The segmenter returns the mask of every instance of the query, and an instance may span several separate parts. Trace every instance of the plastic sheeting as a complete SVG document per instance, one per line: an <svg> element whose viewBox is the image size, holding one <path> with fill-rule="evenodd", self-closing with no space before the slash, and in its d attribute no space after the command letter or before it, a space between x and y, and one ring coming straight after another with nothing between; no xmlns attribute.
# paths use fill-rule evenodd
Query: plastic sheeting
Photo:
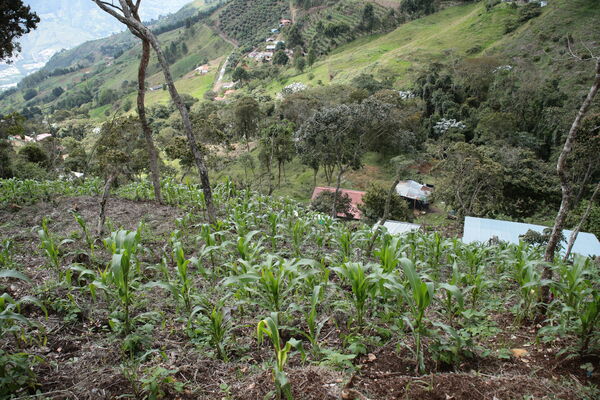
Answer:
<svg viewBox="0 0 600 400"><path fill-rule="evenodd" d="M465 217L463 240L464 243L481 242L486 242L495 236L502 241L509 242L515 244L519 244L519 236L524 234L530 229L541 233L548 227L538 225L490 219L470 217ZM595 235L590 233L580 232L573 246L572 253L577 253L586 256L600 256L600 242ZM572 231L564 229L563 234L568 242ZM566 250L567 242L562 241L562 254Z"/></svg>
<svg viewBox="0 0 600 400"><path fill-rule="evenodd" d="M416 231L420 229L421 225L411 223L389 220L384 223L384 225L387 229L389 234L399 235L407 233L412 231Z"/></svg>

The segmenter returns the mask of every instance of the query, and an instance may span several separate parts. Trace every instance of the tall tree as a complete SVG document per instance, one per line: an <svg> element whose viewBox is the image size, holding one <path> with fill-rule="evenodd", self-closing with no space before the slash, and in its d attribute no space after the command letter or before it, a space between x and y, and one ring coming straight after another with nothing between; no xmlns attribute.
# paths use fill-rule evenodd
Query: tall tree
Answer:
<svg viewBox="0 0 600 400"><path fill-rule="evenodd" d="M0 61L4 61L9 62L12 57L19 53L21 49L20 45L17 41L19 38L35 29L40 20L37 14L31 10L29 6L24 5L22 0L4 0L0 2Z"/></svg>
<svg viewBox="0 0 600 400"><path fill-rule="evenodd" d="M237 132L239 136L243 137L246 143L247 151L250 151L249 143L250 139L254 137L258 129L258 124L260 117L260 111L258 103L252 97L244 97L237 102L234 109L234 121Z"/></svg>
<svg viewBox="0 0 600 400"><path fill-rule="evenodd" d="M99 0L91 0L95 3L103 10L127 26L129 30L137 36L147 40L156 53L160 65L172 100L181 115L185 133L198 170L205 198L209 222L213 224L216 220L215 209L213 203L211 187L207 169L204 158L204 154L200 151L193 133L188 111L174 84L174 81L170 71L168 62L157 38L152 31L136 18L142 0L119 0L119 6L110 2Z"/></svg>
<svg viewBox="0 0 600 400"><path fill-rule="evenodd" d="M566 162L573 148L574 143L576 142L582 121L590 108L595 97L600 87L600 57L596 57L595 76L589 91L576 116L572 124L557 162L557 173L560 180L562 196L561 203L550 238L547 245L544 256L546 263L550 263L554 260L555 252L560 239L567 215L571 207L572 195L573 188L567 173L567 167ZM547 305L550 301L550 288L546 284L542 289L542 301ZM543 274L543 279L550 280L553 274L549 265L546 265Z"/></svg>

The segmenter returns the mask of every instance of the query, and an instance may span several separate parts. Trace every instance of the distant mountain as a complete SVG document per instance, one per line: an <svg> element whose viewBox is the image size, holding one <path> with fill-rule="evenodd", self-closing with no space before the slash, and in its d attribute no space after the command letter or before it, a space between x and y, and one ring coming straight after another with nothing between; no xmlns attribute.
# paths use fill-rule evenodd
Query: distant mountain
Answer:
<svg viewBox="0 0 600 400"><path fill-rule="evenodd" d="M63 49L69 49L87 41L104 37L124 29L122 25L101 10L90 0L26 0L25 2L40 16L41 22L36 30L22 38L21 43L23 50L13 64L0 64L0 89L7 88L13 86L25 76L42 68L52 55ZM144 20L154 19L177 11L192 0L144 0L140 9L141 15Z"/></svg>

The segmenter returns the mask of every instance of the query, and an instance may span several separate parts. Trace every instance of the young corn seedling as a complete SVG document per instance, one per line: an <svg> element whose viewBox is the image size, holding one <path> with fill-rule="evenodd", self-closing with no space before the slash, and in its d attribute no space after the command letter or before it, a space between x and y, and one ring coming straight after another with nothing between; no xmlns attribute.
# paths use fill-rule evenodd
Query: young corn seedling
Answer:
<svg viewBox="0 0 600 400"><path fill-rule="evenodd" d="M464 311L464 296L462 291L459 287L461 280L461 274L456 263L454 263L452 276L449 282L440 284L439 288L445 291L445 297L443 301L444 309L448 318L448 322L452 325L455 317Z"/></svg>
<svg viewBox="0 0 600 400"><path fill-rule="evenodd" d="M207 304L194 307L190 316L190 324L198 313L202 313L208 319L207 330L210 337L209 343L214 347L218 358L224 361L228 361L227 347L226 346L227 339L231 330L231 315L229 311L224 305L224 299L221 299L216 305Z"/></svg>
<svg viewBox="0 0 600 400"><path fill-rule="evenodd" d="M0 267L8 269L14 264L13 253L13 242L9 239L4 239L0 244Z"/></svg>
<svg viewBox="0 0 600 400"><path fill-rule="evenodd" d="M134 232L124 230L120 230L112 233L110 238L105 241L105 245L112 253L112 257L110 267L111 280L117 289L116 296L121 304L123 310L124 320L124 334L130 334L130 308L134 298L134 291L132 287L132 283L135 279L135 273L136 269L133 267L136 261L135 257L138 247L140 239L140 228Z"/></svg>
<svg viewBox="0 0 600 400"><path fill-rule="evenodd" d="M421 373L425 372L425 367L421 341L423 335L427 333L424 319L426 310L431 303L434 297L434 288L433 283L423 281L416 271L413 262L407 259L401 259L400 261L403 267L404 274L408 280L408 290L405 291L405 296L413 320L407 321L413 332L415 342L416 372Z"/></svg>
<svg viewBox="0 0 600 400"><path fill-rule="evenodd" d="M255 236L261 232L258 231L251 231L244 235L239 237L237 243L237 250L242 260L253 262L264 249L262 243L263 239L261 238L253 242Z"/></svg>
<svg viewBox="0 0 600 400"><path fill-rule="evenodd" d="M355 308L357 325L362 326L364 318L365 308L365 304L370 297L374 296L377 290L377 283L372 276L366 274L366 268L362 263L350 262L341 265L341 266L332 268L339 277L351 285L351 300Z"/></svg>
<svg viewBox="0 0 600 400"><path fill-rule="evenodd" d="M304 334L310 343L312 351L315 356L319 354L319 339L320 333L328 318L325 318L320 321L318 320L317 307L322 299L323 288L320 284L314 287L311 299L311 303L309 311L305 314L306 322L307 320L308 332Z"/></svg>
<svg viewBox="0 0 600 400"><path fill-rule="evenodd" d="M590 301L583 302L579 315L579 325L577 331L580 341L580 355L585 355L588 351L591 341L594 336L598 336L598 324L600 321L600 291L595 290L591 295Z"/></svg>
<svg viewBox="0 0 600 400"><path fill-rule="evenodd" d="M86 222L84 218L77 212L73 211L72 214L74 218L82 230L83 235L87 245L90 250L90 256L94 257L93 256L94 251L95 247L95 241L89 230Z"/></svg>
<svg viewBox="0 0 600 400"><path fill-rule="evenodd" d="M285 365L292 349L299 346L300 342L293 338L283 344L280 337L276 313L272 313L270 317L261 320L257 326L257 334L259 343L263 342L265 336L269 337L274 347L276 362L273 368L273 374L276 390L276 395L279 400L285 397L286 400L293 400L291 385L284 370Z"/></svg>
<svg viewBox="0 0 600 400"><path fill-rule="evenodd" d="M41 241L41 246L49 260L50 265L58 274L60 282L63 280L63 272L60 263L61 259L60 252L60 246L72 242L70 239L66 239L57 244L55 240L50 233L48 229L48 219L44 217L42 221L41 229L37 231L39 237Z"/></svg>
<svg viewBox="0 0 600 400"><path fill-rule="evenodd" d="M191 310L191 293L193 286L193 282L189 275L189 265L192 261L185 258L183 247L180 241L175 241L173 244L173 258L177 267L177 283L176 285L178 297L183 304L185 311L188 312Z"/></svg>

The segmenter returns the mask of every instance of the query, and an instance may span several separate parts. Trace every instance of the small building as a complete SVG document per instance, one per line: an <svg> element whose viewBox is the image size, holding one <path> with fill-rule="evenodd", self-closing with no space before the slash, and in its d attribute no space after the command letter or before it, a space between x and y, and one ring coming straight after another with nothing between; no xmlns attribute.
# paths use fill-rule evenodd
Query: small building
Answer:
<svg viewBox="0 0 600 400"><path fill-rule="evenodd" d="M162 90L163 86L164 85L158 85L156 86L150 87L149 91L155 91Z"/></svg>
<svg viewBox="0 0 600 400"><path fill-rule="evenodd" d="M292 21L289 19L281 19L280 22L280 26L287 26L292 24Z"/></svg>
<svg viewBox="0 0 600 400"><path fill-rule="evenodd" d="M352 214L352 219L356 220L360 220L362 218L362 214L358 207L362 203L362 199L366 192L361 191L342 189L340 187L338 195L345 194L351 199L350 214ZM311 197L311 201L315 199L320 193L327 191L331 192L335 192L336 188L334 187L315 187L313 193ZM343 218L349 218L346 214L342 212L338 212L336 217Z"/></svg>
<svg viewBox="0 0 600 400"><path fill-rule="evenodd" d="M471 243L476 242L487 243L493 238L509 243L518 244L520 240L520 236L531 230L542 233L548 227L544 226L515 222L482 218L470 217L465 217L464 225L464 229L462 241L465 243ZM590 233L580 232L578 235L571 252L580 254L584 256L600 256L600 242L594 234ZM563 234L566 240L562 242L562 248L561 253L565 252L572 231L568 230L563 230Z"/></svg>
<svg viewBox="0 0 600 400"><path fill-rule="evenodd" d="M210 70L209 66L207 65L203 65L198 67L195 69L195 72L199 73L201 75L206 75Z"/></svg>
<svg viewBox="0 0 600 400"><path fill-rule="evenodd" d="M275 28L273 28L272 30L271 28L271 33L279 33L279 29Z"/></svg>
<svg viewBox="0 0 600 400"><path fill-rule="evenodd" d="M270 42L274 42L275 40L275 38L271 37L270 37L266 39L265 42L270 43Z"/></svg>
<svg viewBox="0 0 600 400"><path fill-rule="evenodd" d="M396 191L398 195L409 201L413 208L420 209L427 209L429 205L429 201L433 191L433 187L416 182L412 180L406 180L404 181L400 181L396 187Z"/></svg>
<svg viewBox="0 0 600 400"><path fill-rule="evenodd" d="M235 86L235 82L226 82L228 83L224 83L222 86L223 89L230 89L234 87Z"/></svg>
<svg viewBox="0 0 600 400"><path fill-rule="evenodd" d="M276 49L276 45L267 45L266 48L267 51L274 51Z"/></svg>
<svg viewBox="0 0 600 400"><path fill-rule="evenodd" d="M387 220L383 225L391 235L402 235L410 232L419 231L422 225L412 223L396 221L392 220Z"/></svg>

